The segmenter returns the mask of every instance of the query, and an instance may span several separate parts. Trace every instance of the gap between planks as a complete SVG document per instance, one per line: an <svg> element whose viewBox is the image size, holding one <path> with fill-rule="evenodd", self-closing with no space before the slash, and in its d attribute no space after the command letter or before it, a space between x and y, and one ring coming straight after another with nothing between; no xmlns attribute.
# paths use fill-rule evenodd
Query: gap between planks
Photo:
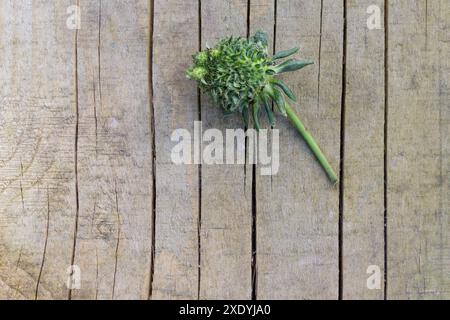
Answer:
<svg viewBox="0 0 450 320"><path fill-rule="evenodd" d="M384 0L384 44L385 48L384 67L385 68L384 73L385 80L384 87L385 100L384 103L384 192L383 196L384 204L384 231L383 229L384 242L384 300L387 300L387 291L388 281L387 277L388 273L387 266L387 245L388 247L387 238L387 211L388 199L387 195L388 179L388 156L387 152L388 142L388 121L389 89L388 83L389 77L389 61L388 57L389 49L388 43L389 27L389 15L388 0Z"/></svg>
<svg viewBox="0 0 450 320"><path fill-rule="evenodd" d="M343 46L342 69L342 83L341 106L341 117L340 140L340 163L339 186L339 211L338 234L338 271L339 275L338 277L339 281L338 288L338 300L343 300L343 224L344 192L344 170L345 148L345 122L346 104L345 106L346 98L346 70L347 48L347 1L343 0Z"/></svg>
<svg viewBox="0 0 450 320"><path fill-rule="evenodd" d="M149 33L148 56L148 82L149 100L150 124L152 151L152 157L151 161L152 171L152 182L151 219L151 255L148 299L152 299L153 291L154 269L155 262L156 220L156 152L155 129L155 117L153 95L154 91L153 66L153 44L154 22L154 0L149 0Z"/></svg>

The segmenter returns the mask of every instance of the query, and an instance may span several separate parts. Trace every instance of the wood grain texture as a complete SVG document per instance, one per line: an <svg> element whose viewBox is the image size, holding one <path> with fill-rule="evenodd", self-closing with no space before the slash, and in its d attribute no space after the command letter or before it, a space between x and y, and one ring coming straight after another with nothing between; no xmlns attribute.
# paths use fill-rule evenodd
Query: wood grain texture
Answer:
<svg viewBox="0 0 450 320"><path fill-rule="evenodd" d="M66 9L71 5L72 1L2 1L0 12L0 101L0 297L6 299L64 299L68 297L66 269L71 265L76 207L74 150L76 109L75 78L75 32L65 27Z"/></svg>
<svg viewBox="0 0 450 320"><path fill-rule="evenodd" d="M186 71L192 62L192 57L199 49L199 0L179 0L175 1L156 1L155 6L153 46L154 50L154 101L156 132L156 187L157 193L155 237L156 250L152 299L196 299L198 295L198 230L199 208L199 165L176 165L171 162L171 151L175 143L171 141L172 132L177 129L187 129L194 139L194 121L198 120L198 95L195 82L186 79Z"/></svg>
<svg viewBox="0 0 450 320"><path fill-rule="evenodd" d="M450 279L449 194L449 97L449 36L450 6L448 1L402 1L389 2L389 56L388 67L389 74L388 109L388 225L388 268L387 295L388 299L448 299L450 295Z"/></svg>
<svg viewBox="0 0 450 320"><path fill-rule="evenodd" d="M384 1L359 0L347 2L347 45L346 68L345 125L343 198L342 281L343 279L342 298L347 299L383 299L384 295L384 147L385 86L384 55L385 50L383 20ZM380 10L381 29L369 30L367 22L370 16L367 12L368 7L376 5ZM371 276L366 272L370 266L379 267L380 289L368 289L367 279Z"/></svg>
<svg viewBox="0 0 450 320"><path fill-rule="evenodd" d="M152 142L148 79L149 18L151 13L148 0L130 1L109 0L105 1L81 1L79 3L81 10L82 26L78 33L77 49L78 65L78 113L77 180L79 200L79 214L74 263L80 267L82 280L80 290L72 290L72 299L147 299L149 290L152 231Z"/></svg>
<svg viewBox="0 0 450 320"><path fill-rule="evenodd" d="M249 23L250 35L255 34L259 29L267 34L268 38L269 53L273 55L275 42L276 21L276 2L272 0L260 0L256 1L251 1ZM254 185L252 190L255 203L252 204L253 210L253 242L253 259L252 263L253 281L253 299L259 299L258 288L259 277L258 260L258 255L259 253L258 246L260 242L258 238L259 215L261 214L259 211L258 196L259 190L262 189L259 185L268 183L271 178L263 177L260 175L261 165L255 164L255 169L253 172ZM271 150L272 156L275 151L271 149L273 138L273 133L267 117L263 117L260 121L264 128L268 128L268 150Z"/></svg>
<svg viewBox="0 0 450 320"><path fill-rule="evenodd" d="M201 242L201 263L200 298L207 299L251 299L251 236L252 232L251 189L252 184L251 171L243 165L202 165ZM247 32L247 0L212 1L202 1L201 13L202 17L202 25L201 32L203 49L208 44L212 46L222 37L233 35L238 36L245 36ZM207 96L203 96L201 102L201 117L204 130L213 128L221 131L225 137L225 129L243 128L242 119L237 115L224 117L222 110L212 104Z"/></svg>
<svg viewBox="0 0 450 320"><path fill-rule="evenodd" d="M287 120L280 117L277 126L280 131L280 169L277 175L259 178L257 185L257 259L258 281L257 296L261 299L311 299L315 298L334 299L338 297L338 240L339 190L331 185L307 146L293 127ZM323 1L323 8L320 1L288 1L278 0L277 4L276 49L278 51L301 45L300 57L316 59L316 65L290 75L284 78L300 98L294 106L327 155L332 165L337 169L339 162L343 29L343 10L342 3L337 1Z"/></svg>
<svg viewBox="0 0 450 320"><path fill-rule="evenodd" d="M385 9L383 0L170 0L59 0L0 1L0 213L0 299L218 299L337 299L341 292L344 299L450 299L450 5L449 0L395 0ZM317 64L283 77L299 96L299 103L292 104L337 171L343 143L343 192L332 186L309 149L288 120L278 115L276 128L280 134L280 170L275 176L261 176L260 165L175 165L171 159L173 130L183 128L194 134L194 120L203 120L203 131L244 128L239 114L225 117L207 96L199 96L195 83L184 78L192 54L228 35L251 35L260 29L268 33L270 46L278 51L300 45L299 58L313 58ZM388 13L387 29L367 29L368 5L377 5ZM367 287L367 268L374 264L387 273L386 288L371 291ZM67 27L68 8L76 3L81 7L81 30ZM71 264L81 267L81 288L70 290L67 285ZM339 200L342 204L342 247L339 241ZM341 128L342 104L345 111ZM384 228L384 209L388 223ZM344 14L347 20L344 39Z"/></svg>

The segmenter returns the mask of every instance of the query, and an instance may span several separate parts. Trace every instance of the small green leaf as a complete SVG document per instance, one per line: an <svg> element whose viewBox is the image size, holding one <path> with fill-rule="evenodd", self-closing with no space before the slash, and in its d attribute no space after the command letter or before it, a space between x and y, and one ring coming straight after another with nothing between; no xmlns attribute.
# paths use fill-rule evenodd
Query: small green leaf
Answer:
<svg viewBox="0 0 450 320"><path fill-rule="evenodd" d="M242 109L242 114L245 127L246 128L250 127L249 126L249 118L250 118L249 114L249 110L247 105L245 105Z"/></svg>
<svg viewBox="0 0 450 320"><path fill-rule="evenodd" d="M270 123L273 128L275 125L275 119L269 99L264 93L261 98L262 101Z"/></svg>
<svg viewBox="0 0 450 320"><path fill-rule="evenodd" d="M279 111L281 112L283 116L287 116L285 105L286 103L283 95L278 90L274 88L270 85L266 85L265 89L264 87L264 92L270 96L277 106Z"/></svg>
<svg viewBox="0 0 450 320"><path fill-rule="evenodd" d="M279 52L272 57L272 59L273 61L285 58L295 54L299 51L299 50L298 46L297 48L293 48L288 50L282 51Z"/></svg>
<svg viewBox="0 0 450 320"><path fill-rule="evenodd" d="M275 80L272 83L281 89L282 89L285 94L293 101L297 101L297 98L290 88L289 88L285 82L279 79Z"/></svg>
<svg viewBox="0 0 450 320"><path fill-rule="evenodd" d="M302 61L294 60L289 60L279 65L274 68L277 74L299 70L309 65L314 64L314 61L310 60L300 60Z"/></svg>
<svg viewBox="0 0 450 320"><path fill-rule="evenodd" d="M260 104L255 101L253 104L253 118L256 130L259 131L261 128L259 120Z"/></svg>
<svg viewBox="0 0 450 320"><path fill-rule="evenodd" d="M273 90L273 97L276 104L280 112L285 116L287 116L286 108L285 107L285 102L286 104L284 97L278 90L274 89Z"/></svg>

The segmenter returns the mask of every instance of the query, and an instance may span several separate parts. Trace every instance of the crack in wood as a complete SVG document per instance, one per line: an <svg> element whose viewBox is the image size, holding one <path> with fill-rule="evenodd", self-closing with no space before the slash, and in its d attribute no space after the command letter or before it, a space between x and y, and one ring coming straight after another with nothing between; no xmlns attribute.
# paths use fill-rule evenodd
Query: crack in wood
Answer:
<svg viewBox="0 0 450 320"><path fill-rule="evenodd" d="M384 3L385 10L384 19L384 42L385 49L384 56L385 61L384 62L384 92L385 96L384 107L384 173L384 187L383 191L384 213L384 218L383 216L384 224L383 232L384 250L384 300L387 300L387 291L388 281L387 277L388 273L387 267L388 261L387 245L388 247L387 238L387 220L388 214L387 210L388 202L388 117L389 95L389 71L388 67L389 57L388 55L389 51L389 37L388 39L389 31L389 7L388 0L385 0Z"/></svg>
<svg viewBox="0 0 450 320"><path fill-rule="evenodd" d="M73 267L75 263L75 258L76 252L79 222L79 213L80 209L79 196L78 166L78 156L79 122L79 93L78 56L78 27L75 31L75 47L74 51L75 67L75 118L75 132L74 155L74 163L75 185L75 197L76 207L74 227L73 240L73 245L71 261L71 267ZM72 298L72 288L69 288L68 299L71 300ZM80 7L79 0L77 0L77 6Z"/></svg>
<svg viewBox="0 0 450 320"><path fill-rule="evenodd" d="M322 46L322 42L323 22L323 0L321 0L320 7L320 21L319 36L318 65L318 76L317 93L318 91L317 98L317 109L319 109L320 105L320 90L321 70L321 60Z"/></svg>
<svg viewBox="0 0 450 320"><path fill-rule="evenodd" d="M153 294L153 286L155 261L156 221L156 159L155 122L154 100L153 87L154 86L153 79L153 44L154 22L154 9L155 5L154 0L149 0L149 8L150 12L149 17L149 28L148 59L148 83L150 118L150 129L152 137L152 157L151 161L152 171L152 183L151 218L151 228L152 232L151 237L151 258L150 265L149 288L148 298L151 299Z"/></svg>
<svg viewBox="0 0 450 320"><path fill-rule="evenodd" d="M25 212L24 195L22 182L23 178L23 174L24 170L23 169L23 164L21 159L20 162L21 177L19 181L20 186L20 190L21 198L22 208L23 212Z"/></svg>
<svg viewBox="0 0 450 320"><path fill-rule="evenodd" d="M197 233L197 255L198 263L197 286L197 299L200 300L201 288L201 241L202 219L202 166L201 161L198 167L198 210ZM201 13L202 9L202 5L201 0L198 0L198 31L199 35L198 40L198 51L201 51L202 47L202 17ZM202 118L201 113L202 109L201 98L201 93L200 89L197 89L198 116L198 121L201 122Z"/></svg>
<svg viewBox="0 0 450 320"><path fill-rule="evenodd" d="M50 211L50 204L49 189L47 185L47 208L46 223L45 238L43 251L39 273L37 280L35 294L35 300L39 299L38 298L40 284L44 266L47 249L48 240L49 232Z"/></svg>
<svg viewBox="0 0 450 320"><path fill-rule="evenodd" d="M103 105L102 94L102 88L101 65L101 38L102 16L102 0L99 0L98 19L98 33L97 54L98 76L97 74L98 79L99 93L100 106L101 110ZM96 104L94 100L94 106L95 128L95 134L96 154L96 158L98 155L98 117L97 113ZM95 89L95 84L94 87ZM94 95L95 97L95 92Z"/></svg>
<svg viewBox="0 0 450 320"><path fill-rule="evenodd" d="M340 163L339 186L339 211L338 234L338 246L339 250L338 257L338 271L339 275L338 296L339 301L343 299L343 224L344 192L344 178L345 138L345 124L346 102L346 83L347 47L347 0L343 0L343 44L342 77L341 113L340 146Z"/></svg>
<svg viewBox="0 0 450 320"><path fill-rule="evenodd" d="M113 278L112 293L112 300L114 300L115 294L116 284L117 270L118 272L117 266L118 268L118 257L120 244L121 230L120 212L119 209L118 193L117 188L117 180L115 180L114 188L115 200L115 206L117 221L117 237L115 251L115 261Z"/></svg>
<svg viewBox="0 0 450 320"><path fill-rule="evenodd" d="M95 286L96 284L95 293L95 300L98 300L98 285L99 269L98 252L97 246L95 249L96 257L96 271Z"/></svg>

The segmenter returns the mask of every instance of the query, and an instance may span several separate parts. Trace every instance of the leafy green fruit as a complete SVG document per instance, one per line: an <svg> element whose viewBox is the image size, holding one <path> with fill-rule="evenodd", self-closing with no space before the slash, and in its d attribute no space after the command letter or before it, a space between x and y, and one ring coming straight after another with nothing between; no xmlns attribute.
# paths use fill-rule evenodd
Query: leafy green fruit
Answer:
<svg viewBox="0 0 450 320"><path fill-rule="evenodd" d="M255 35L247 39L239 37L230 37L220 40L216 46L197 53L193 58L194 65L186 71L188 78L196 81L202 91L210 95L214 104L219 105L226 113L241 112L245 125L249 125L249 114L251 114L256 128L261 128L259 119L261 110L265 111L271 125L275 125L275 118L272 107L274 101L280 113L286 116L285 99L283 94L292 100L297 100L294 94L284 82L277 78L278 74L295 71L313 63L309 60L300 61L291 59L279 64L276 61L292 56L298 52L298 48L282 51L271 57L268 53L268 42L267 35L259 30Z"/></svg>

